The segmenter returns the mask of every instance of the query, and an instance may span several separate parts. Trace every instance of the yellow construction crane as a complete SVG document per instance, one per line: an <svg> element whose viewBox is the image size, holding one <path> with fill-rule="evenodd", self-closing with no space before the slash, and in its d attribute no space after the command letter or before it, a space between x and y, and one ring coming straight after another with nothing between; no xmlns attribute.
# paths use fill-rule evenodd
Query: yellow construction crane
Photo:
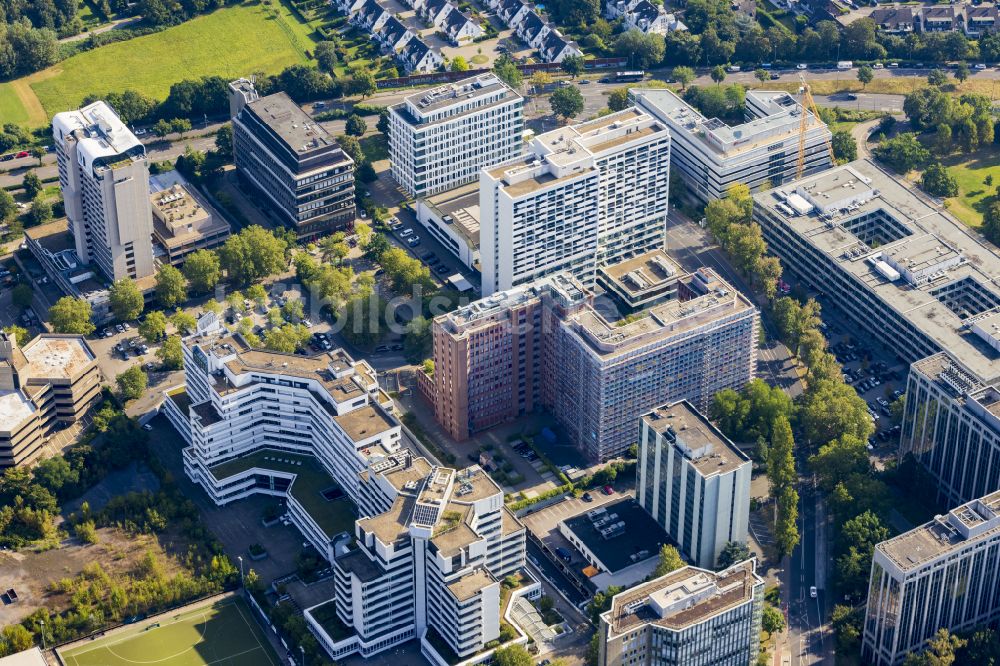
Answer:
<svg viewBox="0 0 1000 666"><path fill-rule="evenodd" d="M809 85L805 81L804 76L800 74L800 83L801 105L802 111L800 123L798 158L796 174L796 180L801 179L803 175L805 166L805 155L806 137L808 125L808 115L807 110L813 114L817 121L821 119L814 100L811 93ZM830 153L831 161L835 161L832 143L828 140L826 140L827 147Z"/></svg>

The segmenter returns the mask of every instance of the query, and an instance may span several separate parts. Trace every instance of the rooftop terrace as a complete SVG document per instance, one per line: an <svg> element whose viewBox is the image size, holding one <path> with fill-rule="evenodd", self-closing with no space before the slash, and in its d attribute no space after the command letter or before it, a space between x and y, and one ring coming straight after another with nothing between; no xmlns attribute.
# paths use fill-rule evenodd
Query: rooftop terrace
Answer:
<svg viewBox="0 0 1000 666"><path fill-rule="evenodd" d="M209 469L218 482L255 469L267 470L287 476L295 475L288 493L301 505L328 537L332 538L342 532L353 533L355 511L351 502L345 495L333 500L327 500L323 493L337 488L337 484L315 457L264 448L252 454L215 465Z"/></svg>

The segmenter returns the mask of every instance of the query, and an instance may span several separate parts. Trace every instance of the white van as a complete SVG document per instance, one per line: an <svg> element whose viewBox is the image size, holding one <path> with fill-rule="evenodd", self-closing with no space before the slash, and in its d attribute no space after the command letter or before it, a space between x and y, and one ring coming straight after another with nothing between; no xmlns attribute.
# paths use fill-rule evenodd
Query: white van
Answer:
<svg viewBox="0 0 1000 666"><path fill-rule="evenodd" d="M853 61L839 61L837 64L837 70L848 70L853 69Z"/></svg>

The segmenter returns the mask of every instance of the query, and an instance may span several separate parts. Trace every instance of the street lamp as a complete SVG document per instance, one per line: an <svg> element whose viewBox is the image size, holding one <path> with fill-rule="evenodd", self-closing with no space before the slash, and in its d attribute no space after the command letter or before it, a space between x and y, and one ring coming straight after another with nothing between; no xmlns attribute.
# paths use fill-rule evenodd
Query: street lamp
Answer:
<svg viewBox="0 0 1000 666"><path fill-rule="evenodd" d="M242 556L237 556L238 562L239 560L241 579L241 587L245 587L243 560Z"/></svg>
<svg viewBox="0 0 1000 666"><path fill-rule="evenodd" d="M42 648L44 652L46 648L45 643L45 624L44 620L40 620L39 623L41 627L41 632Z"/></svg>
<svg viewBox="0 0 1000 666"><path fill-rule="evenodd" d="M305 660L304 645L299 645L302 659L302 665L305 666Z"/></svg>

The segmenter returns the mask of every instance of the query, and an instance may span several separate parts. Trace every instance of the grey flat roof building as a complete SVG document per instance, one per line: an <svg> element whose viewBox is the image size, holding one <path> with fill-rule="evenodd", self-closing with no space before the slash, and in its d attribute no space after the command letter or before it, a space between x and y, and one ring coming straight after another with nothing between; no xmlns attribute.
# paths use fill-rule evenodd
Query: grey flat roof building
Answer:
<svg viewBox="0 0 1000 666"><path fill-rule="evenodd" d="M861 327L910 363L943 350L983 382L993 383L1000 379L1000 331L990 323L1000 308L1000 289L995 280L1000 274L1000 257L994 248L973 235L960 223L869 160L860 160L754 196L754 219L760 224L769 248L788 268L844 310Z"/></svg>
<svg viewBox="0 0 1000 666"><path fill-rule="evenodd" d="M355 218L354 183L354 162L341 148L329 132L309 116L283 91L259 99L251 81L242 79L230 84L233 125L234 156L238 174L256 188L272 205L282 222L296 231L300 237L312 237L350 226Z"/></svg>

